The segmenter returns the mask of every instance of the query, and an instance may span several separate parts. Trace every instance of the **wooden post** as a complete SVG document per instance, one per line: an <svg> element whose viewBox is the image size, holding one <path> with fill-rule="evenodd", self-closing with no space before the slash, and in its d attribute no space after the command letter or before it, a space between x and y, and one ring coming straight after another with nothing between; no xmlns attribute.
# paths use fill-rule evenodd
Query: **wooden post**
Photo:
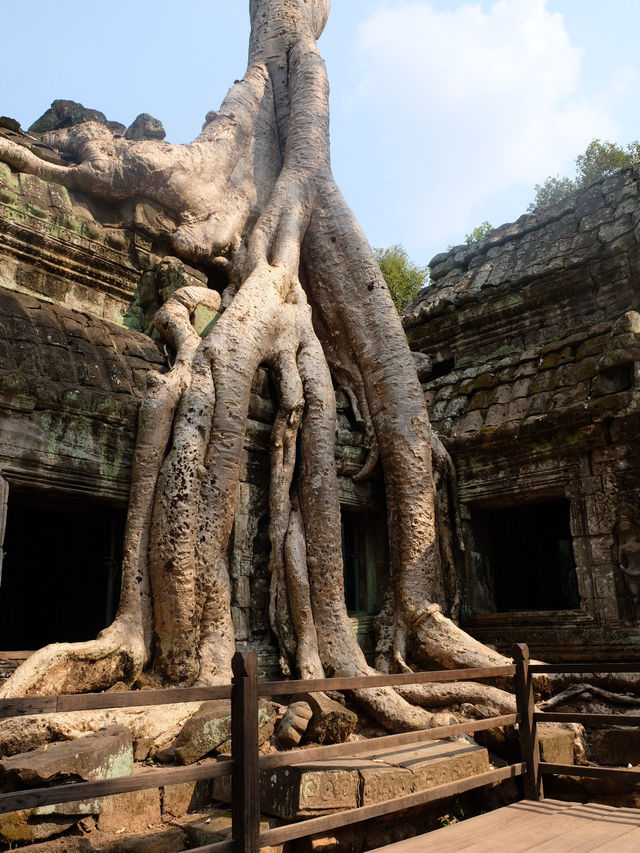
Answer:
<svg viewBox="0 0 640 853"><path fill-rule="evenodd" d="M237 651L232 660L233 679L231 719L233 771L232 780L232 834L236 850L240 853L259 853L260 815L260 803L258 761L258 704L257 681L257 660L255 652L244 654Z"/></svg>
<svg viewBox="0 0 640 853"><path fill-rule="evenodd" d="M539 800L544 798L542 778L539 768L539 747L536 724L534 717L535 706L534 702L533 681L529 668L529 650L527 644L515 644L513 648L513 657L516 668L515 674L517 710L520 718L519 723L519 735L522 760L528 765L524 778L524 791L526 799Z"/></svg>

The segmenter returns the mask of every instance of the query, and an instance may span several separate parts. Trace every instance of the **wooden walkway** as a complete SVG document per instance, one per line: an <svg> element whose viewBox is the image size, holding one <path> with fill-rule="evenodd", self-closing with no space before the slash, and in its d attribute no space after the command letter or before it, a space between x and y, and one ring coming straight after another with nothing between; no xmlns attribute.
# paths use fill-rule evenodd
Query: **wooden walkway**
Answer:
<svg viewBox="0 0 640 853"><path fill-rule="evenodd" d="M428 833L419 837L379 848L377 853L422 853L523 853L528 850L537 853L640 853L640 810L599 805L573 803L551 800L523 801Z"/></svg>

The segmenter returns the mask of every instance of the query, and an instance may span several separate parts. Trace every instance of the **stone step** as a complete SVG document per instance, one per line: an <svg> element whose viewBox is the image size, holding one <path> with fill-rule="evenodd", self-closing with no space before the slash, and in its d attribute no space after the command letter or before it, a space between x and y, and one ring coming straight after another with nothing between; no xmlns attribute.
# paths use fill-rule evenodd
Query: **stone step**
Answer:
<svg viewBox="0 0 640 853"><path fill-rule="evenodd" d="M278 768L261 772L261 812L287 820L319 815L376 803L485 772L490 769L487 750L472 742L441 740L427 743L413 744L390 750L376 751L373 744L371 752L363 756L311 762L291 767ZM226 779L215 779L212 795L223 802L230 802L230 782Z"/></svg>

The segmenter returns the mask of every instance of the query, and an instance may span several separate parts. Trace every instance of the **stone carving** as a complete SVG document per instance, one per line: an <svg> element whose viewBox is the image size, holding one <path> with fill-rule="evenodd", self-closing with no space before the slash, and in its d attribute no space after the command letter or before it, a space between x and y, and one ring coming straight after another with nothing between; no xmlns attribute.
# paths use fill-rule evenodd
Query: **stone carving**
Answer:
<svg viewBox="0 0 640 853"><path fill-rule="evenodd" d="M618 510L618 518L615 530L617 545L617 566L622 574L626 596L628 616L634 625L638 625L640 621L640 520L634 507L623 503Z"/></svg>

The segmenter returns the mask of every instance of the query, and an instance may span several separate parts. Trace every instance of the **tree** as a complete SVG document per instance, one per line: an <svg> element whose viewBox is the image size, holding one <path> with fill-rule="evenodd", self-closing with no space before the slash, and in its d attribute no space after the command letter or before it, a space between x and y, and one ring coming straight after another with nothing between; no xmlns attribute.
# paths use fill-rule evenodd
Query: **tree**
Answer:
<svg viewBox="0 0 640 853"><path fill-rule="evenodd" d="M468 245L478 241L487 235L494 228L489 222L485 220L478 226L473 229L469 234L465 235L465 243Z"/></svg>
<svg viewBox="0 0 640 853"><path fill-rule="evenodd" d="M541 184L535 186L536 196L528 208L528 212L532 212L538 208L560 201L571 193L613 173L640 160L640 141L636 140L623 147L611 142L593 139L583 153L576 157L576 175L574 179L568 177L550 176Z"/></svg>
<svg viewBox="0 0 640 853"><path fill-rule="evenodd" d="M429 267L421 267L413 263L409 258L405 249L399 243L385 249L379 248L374 249L374 254L395 305L399 314L416 297L419 291L429 283Z"/></svg>
<svg viewBox="0 0 640 853"><path fill-rule="evenodd" d="M369 459L358 476L366 479L380 457L387 495L391 582L380 624L377 664L382 670L407 669L410 650L416 663L446 667L503 664L505 659L472 639L442 614L443 585L435 527L432 438L423 395L400 321L373 253L335 183L330 169L327 71L315 45L329 14L329 0L251 0L249 63L244 78L232 86L219 111L208 115L203 132L188 146L122 139L103 125L87 123L46 135L46 141L70 156L76 165L55 165L6 140L0 140L0 155L9 165L106 200L144 197L172 211L180 223L171 237L172 251L183 260L198 262L222 273L228 283L221 295L204 287L182 287L169 297L154 322L176 354L168 374L151 374L140 414L125 541L120 608L113 624L90 643L50 645L32 655L0 690L0 696L101 690L121 679L130 684L144 668L159 684L212 684L229 680L234 643L227 559L252 380L259 365L268 365L277 391L278 407L271 435L270 469L271 617L285 663L304 677L372 673L355 639L344 602L339 499L334 454L336 424L334 382L346 390L370 444ZM356 699L389 728L408 729L427 726L431 715L390 689L356 691ZM512 698L488 686L455 685L457 701L479 700L503 708L513 708ZM223 312L202 340L189 322L191 313L202 303ZM412 701L441 703L454 694L445 687L412 689Z"/></svg>

